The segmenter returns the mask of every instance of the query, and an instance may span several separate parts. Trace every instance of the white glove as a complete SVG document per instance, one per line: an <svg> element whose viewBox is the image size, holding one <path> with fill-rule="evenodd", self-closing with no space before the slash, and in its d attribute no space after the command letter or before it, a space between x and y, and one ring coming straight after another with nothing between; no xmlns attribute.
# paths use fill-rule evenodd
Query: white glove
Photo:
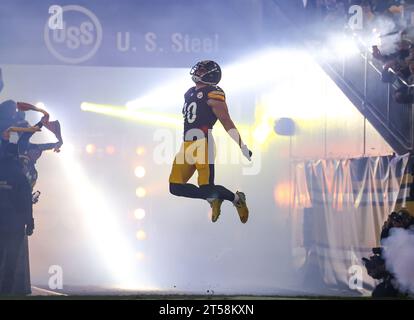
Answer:
<svg viewBox="0 0 414 320"><path fill-rule="evenodd" d="M247 146L248 145L242 145L241 148L242 154L250 161L251 161L252 151L249 150Z"/></svg>

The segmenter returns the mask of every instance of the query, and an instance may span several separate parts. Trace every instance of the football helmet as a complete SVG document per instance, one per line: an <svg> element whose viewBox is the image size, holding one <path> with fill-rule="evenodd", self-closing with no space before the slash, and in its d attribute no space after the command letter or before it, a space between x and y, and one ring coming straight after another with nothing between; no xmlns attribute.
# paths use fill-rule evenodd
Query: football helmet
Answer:
<svg viewBox="0 0 414 320"><path fill-rule="evenodd" d="M201 83L209 85L216 85L220 82L221 78L221 69L219 65L215 62L210 60L205 60L199 62L191 68L190 75L192 76L192 80L196 83Z"/></svg>

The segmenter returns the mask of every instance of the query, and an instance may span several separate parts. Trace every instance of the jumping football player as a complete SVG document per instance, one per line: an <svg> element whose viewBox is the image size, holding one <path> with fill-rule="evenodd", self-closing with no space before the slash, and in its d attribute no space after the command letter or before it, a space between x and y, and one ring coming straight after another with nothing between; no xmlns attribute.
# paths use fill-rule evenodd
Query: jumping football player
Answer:
<svg viewBox="0 0 414 320"><path fill-rule="evenodd" d="M186 92L183 111L184 123L184 142L174 160L169 180L171 193L176 196L206 200L210 203L212 210L212 221L216 222L221 212L221 205L224 200L232 202L236 208L241 222L246 223L249 216L249 212L246 202L246 197L244 193L238 191L234 193L224 187L214 183L214 167L215 149L214 142L211 132L213 127L217 120L221 122L224 128L235 142L240 146L242 154L251 162L252 153L243 142L238 131L229 114L224 91L217 85L221 79L221 68L216 62L208 60L199 62L192 68L190 74L195 85ZM198 175L198 187L192 184L187 183L197 169Z"/></svg>

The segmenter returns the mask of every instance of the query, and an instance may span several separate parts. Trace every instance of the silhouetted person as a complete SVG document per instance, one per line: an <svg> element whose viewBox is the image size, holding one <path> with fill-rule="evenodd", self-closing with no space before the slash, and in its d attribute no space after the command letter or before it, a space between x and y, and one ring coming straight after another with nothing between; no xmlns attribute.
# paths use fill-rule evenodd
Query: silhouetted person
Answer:
<svg viewBox="0 0 414 320"><path fill-rule="evenodd" d="M28 236L32 235L34 228L34 223L32 211L32 191L28 181L24 174L18 159L18 152L16 144L9 143L3 146L3 155L0 159L0 295L25 295L30 293L30 279L28 282L28 266L27 243L26 235Z"/></svg>

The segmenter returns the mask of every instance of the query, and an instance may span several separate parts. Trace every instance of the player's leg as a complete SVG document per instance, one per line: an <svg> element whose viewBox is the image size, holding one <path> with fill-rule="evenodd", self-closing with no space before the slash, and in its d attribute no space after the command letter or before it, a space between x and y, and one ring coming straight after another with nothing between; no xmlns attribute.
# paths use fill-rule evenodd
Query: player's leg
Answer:
<svg viewBox="0 0 414 320"><path fill-rule="evenodd" d="M235 194L223 186L211 184L206 185L201 185L200 188L204 194L204 198L209 202L212 208L212 221L216 222L221 212L221 205L224 200L227 200L233 203L238 213L241 222L246 223L249 216L249 212L246 201L246 197L244 193L237 191Z"/></svg>
<svg viewBox="0 0 414 320"><path fill-rule="evenodd" d="M198 145L197 163L196 167L198 172L198 184L203 192L212 209L212 213L211 216L212 222L216 222L221 214L221 206L224 200L232 201L234 197L230 190L228 190L221 186L214 186L215 169L215 165L214 167L216 152L214 139L210 132L207 138L201 141L201 145Z"/></svg>
<svg viewBox="0 0 414 320"><path fill-rule="evenodd" d="M187 183L181 183L174 181L170 181L169 187L170 191L170 193L176 196L189 198L196 199L201 199L205 200L204 195L197 186Z"/></svg>
<svg viewBox="0 0 414 320"><path fill-rule="evenodd" d="M198 182L200 189L203 193L205 199L209 202L212 209L212 222L216 222L221 214L221 205L225 199L232 202L235 200L235 194L223 186L214 184L214 164L209 164L205 165L199 164L195 166L198 172Z"/></svg>
<svg viewBox="0 0 414 320"><path fill-rule="evenodd" d="M215 172L215 166L214 162L215 156L215 148L214 141L211 136L210 138L197 141L198 142L194 144L196 147L195 151L196 167L198 174L198 184L208 202L212 209L212 221L216 222L220 215L221 211L221 205L224 200L234 201L235 197L234 193L222 186L214 184Z"/></svg>
<svg viewBox="0 0 414 320"><path fill-rule="evenodd" d="M227 200L231 202L235 201L235 194L223 186L214 184L215 174L215 165L213 164L202 165L196 164L196 168L198 172L198 184L205 194L205 199L216 199Z"/></svg>
<svg viewBox="0 0 414 320"><path fill-rule="evenodd" d="M194 164L190 164L186 161L185 156L185 142L181 148L179 152L175 157L170 176L169 183L170 193L176 196L191 198L196 199L205 199L203 194L198 187L192 184L187 183L194 173L196 169Z"/></svg>
<svg viewBox="0 0 414 320"><path fill-rule="evenodd" d="M224 200L227 200L233 203L238 211L239 217L242 223L247 223L249 212L247 207L245 194L241 192L232 193L233 192L221 185L216 185L214 179L215 181L214 146L212 143L209 147L207 140L205 141L207 144L203 149L203 146L199 146L198 152L205 150L204 161L199 160L204 158L200 154L196 163L196 168L198 172L198 183L205 196L212 208L212 221L216 222L221 213L221 205Z"/></svg>

